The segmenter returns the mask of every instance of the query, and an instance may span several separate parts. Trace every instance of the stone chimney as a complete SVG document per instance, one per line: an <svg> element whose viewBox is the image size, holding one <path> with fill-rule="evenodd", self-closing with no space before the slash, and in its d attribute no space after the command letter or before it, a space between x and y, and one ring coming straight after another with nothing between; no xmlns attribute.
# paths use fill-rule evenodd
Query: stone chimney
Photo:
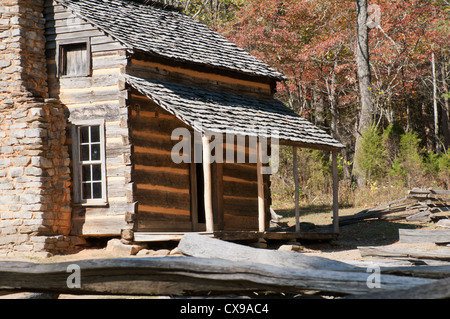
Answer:
<svg viewBox="0 0 450 319"><path fill-rule="evenodd" d="M69 239L71 213L70 198L70 162L66 140L66 122L63 107L58 100L48 99L46 56L45 51L45 21L43 16L44 0L0 0L0 190L0 255L29 255L60 251L65 249L71 244Z"/></svg>

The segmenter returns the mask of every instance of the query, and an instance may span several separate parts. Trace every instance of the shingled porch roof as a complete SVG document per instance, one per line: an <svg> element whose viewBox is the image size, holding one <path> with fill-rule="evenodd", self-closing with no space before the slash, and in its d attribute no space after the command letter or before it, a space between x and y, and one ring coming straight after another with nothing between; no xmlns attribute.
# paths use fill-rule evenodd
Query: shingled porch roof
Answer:
<svg viewBox="0 0 450 319"><path fill-rule="evenodd" d="M272 138L278 138L281 144L290 144L302 147L334 151L340 150L344 146L326 133L288 108L281 101L274 99L266 99L252 98L220 91L184 85L171 82L164 82L152 79L146 79L134 76L124 75L128 84L194 129L203 133L221 133Z"/></svg>
<svg viewBox="0 0 450 319"><path fill-rule="evenodd" d="M137 51L151 54L168 59L221 69L279 80L284 79L284 75L278 72L265 63L254 57L205 25L178 11L164 9L151 4L144 4L129 0L55 0L60 4L72 11L73 13L91 23L120 42L132 51Z"/></svg>

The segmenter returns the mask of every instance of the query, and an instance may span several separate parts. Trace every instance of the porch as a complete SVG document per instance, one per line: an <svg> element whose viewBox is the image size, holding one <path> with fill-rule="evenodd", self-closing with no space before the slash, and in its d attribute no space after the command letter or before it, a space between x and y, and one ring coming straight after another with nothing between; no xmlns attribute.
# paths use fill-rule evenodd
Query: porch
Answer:
<svg viewBox="0 0 450 319"><path fill-rule="evenodd" d="M293 240L304 241L327 241L336 239L339 234L331 231L327 232L288 232L266 231L261 232L259 231L214 231L212 232L196 232L198 234L227 241L257 241L262 239L265 240L289 241ZM179 241L184 235L192 232L136 232L134 235L134 242L148 242L171 241Z"/></svg>

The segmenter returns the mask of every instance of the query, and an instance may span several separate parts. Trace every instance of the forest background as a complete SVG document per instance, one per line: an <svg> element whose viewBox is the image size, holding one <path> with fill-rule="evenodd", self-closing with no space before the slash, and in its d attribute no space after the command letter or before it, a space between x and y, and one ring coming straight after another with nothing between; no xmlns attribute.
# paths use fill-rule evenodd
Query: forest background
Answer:
<svg viewBox="0 0 450 319"><path fill-rule="evenodd" d="M450 189L450 127L449 85L450 79L450 0L281 0L159 0L166 4L184 8L185 13L206 24L244 49L286 75L287 79L278 85L276 97L302 116L329 133L346 147L339 153L339 203L341 207L373 206L402 197L413 187ZM330 205L332 196L330 153L300 148L297 155L299 171L300 198L304 205ZM295 191L292 169L292 147L280 147L280 171L272 177L272 205L277 208L292 206ZM363 32L367 32L368 101L371 107L368 122L362 123L363 105L357 47L360 43L361 11L363 7L367 12L362 11L365 19Z"/></svg>

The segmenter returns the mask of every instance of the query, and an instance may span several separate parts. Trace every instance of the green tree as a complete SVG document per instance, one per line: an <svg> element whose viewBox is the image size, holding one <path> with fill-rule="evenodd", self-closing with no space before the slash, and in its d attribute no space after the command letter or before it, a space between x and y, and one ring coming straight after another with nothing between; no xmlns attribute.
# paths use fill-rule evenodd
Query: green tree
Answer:
<svg viewBox="0 0 450 319"><path fill-rule="evenodd" d="M358 173L368 181L372 179L377 179L383 177L387 173L386 158L386 151L383 145L383 139L381 134L379 128L374 125L369 125L362 133L360 146L355 154L355 158L359 163L358 168Z"/></svg>

